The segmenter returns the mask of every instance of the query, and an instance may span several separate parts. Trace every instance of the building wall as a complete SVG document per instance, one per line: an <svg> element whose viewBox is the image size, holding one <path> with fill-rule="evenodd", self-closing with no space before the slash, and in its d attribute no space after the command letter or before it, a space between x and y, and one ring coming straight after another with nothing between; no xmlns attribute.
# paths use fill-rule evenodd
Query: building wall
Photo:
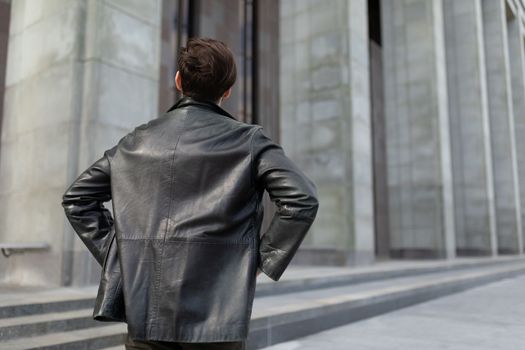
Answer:
<svg viewBox="0 0 525 350"><path fill-rule="evenodd" d="M448 105L452 162L456 242L456 250L459 255L492 255L496 248L496 230L494 200L494 189L489 118L487 97L486 74L481 4L479 0L467 0L463 1L445 0L443 4L444 14L446 53L447 83L449 99Z"/></svg>
<svg viewBox="0 0 525 350"><path fill-rule="evenodd" d="M293 264L346 265L373 263L378 255L399 258L454 258L456 254L521 254L523 250L525 185L525 59L524 42L525 5L517 0L381 0L381 45L370 46L367 0L323 0L221 1L192 0L194 33L226 40L236 53L242 75L234 97L224 106L246 121L264 125L292 159L317 183L320 202L318 217L294 260ZM2 65L2 33L6 33L6 0L0 0L0 73L6 70L1 127L0 158L0 242L49 242L51 250L0 258L0 282L21 284L76 285L97 283L100 270L66 220L59 202L65 189L81 172L135 126L157 116L174 101L172 78L174 67L173 14L182 0L125 1L121 0L19 0L11 2L7 63ZM245 6L257 9L248 17Z"/></svg>
<svg viewBox="0 0 525 350"><path fill-rule="evenodd" d="M514 253L521 250L518 240L521 240L521 207L519 193L519 187L518 170L515 137L514 111L512 101L512 90L507 25L507 1L498 1L482 0L482 6L484 45L486 64L489 114L491 134L492 161L493 165L495 201L498 249L500 253Z"/></svg>
<svg viewBox="0 0 525 350"><path fill-rule="evenodd" d="M285 1L280 1L280 71L279 75L280 95L281 140L286 151L317 184L321 203L317 218L302 247L299 255L293 262L306 262L322 264L355 264L372 262L374 255L374 229L370 108L367 2L359 0L351 1L337 0L326 6L326 1Z"/></svg>
<svg viewBox="0 0 525 350"><path fill-rule="evenodd" d="M455 234L448 104L443 23L443 4L441 0L423 1L409 1L396 0L382 2L383 63L386 130L391 251L395 257L452 257L455 253L454 248Z"/></svg>
<svg viewBox="0 0 525 350"><path fill-rule="evenodd" d="M67 221L61 206L62 196L68 186L78 175L135 126L157 116L160 27L160 1L76 0L60 0L49 2L30 0L20 0L12 3L11 9L4 113L0 151L0 241L21 243L44 242L51 246L50 251L12 256L1 264L3 272L0 277L4 282L24 284L83 284L98 281L100 269L76 235Z"/></svg>
<svg viewBox="0 0 525 350"><path fill-rule="evenodd" d="M306 239L297 262L349 263L349 255L359 256L359 249L352 244L359 236L377 240L376 249L389 250L392 257L453 257L457 255L486 255L510 252L522 244L515 238L521 236L518 170L519 147L511 143L521 140L514 125L515 112L497 113L494 101L504 92L507 105L510 101L504 89L494 90L493 79L509 80L503 72L493 74L491 56L519 56L513 61L516 71L523 67L519 45L509 46L503 41L492 41L495 17L484 15L488 8L513 8L522 21L523 4L502 1L431 1L401 0L381 1L382 55L384 82L384 101L374 101L374 107L384 102L386 146L381 146L382 133L366 134L373 138L374 152L386 148L387 195L380 196L381 187L375 187L376 209L382 207L377 201L383 199L389 203L386 215L370 210L377 224L375 235L356 235L364 225L355 218L351 192L357 189L371 191L366 185L354 183L353 172L368 167L352 163L355 152L366 155L367 144L361 142L353 149L351 128L355 125L350 116L347 130L339 123L352 114L352 109L344 109L345 99L352 105L361 95L353 93L360 84L351 85L344 93L343 79L362 55L360 50L355 50L348 61L340 38L345 35L352 48L362 46L365 41L357 28L361 25L356 12L346 10L360 6L356 1L335 2L329 8L316 1L302 2L281 0L281 62L280 81L282 140L292 157L313 175L314 179L320 184L326 211L321 209L316 225ZM388 226L388 240L380 233L383 222ZM516 87L523 81L520 74L512 74ZM381 176L381 162L373 164L375 174ZM372 78L381 72L366 64ZM340 25L350 22L350 33L344 31ZM334 116L321 121L323 113ZM500 20L501 31L506 30L504 21ZM523 100L514 93L515 102ZM504 59L497 67L504 67ZM368 93L368 105L372 102Z"/></svg>
<svg viewBox="0 0 525 350"><path fill-rule="evenodd" d="M520 13L523 14L523 5L516 4L512 9L508 8L507 22L508 34L509 58L512 93L512 103L514 115L515 145L516 149L519 190L519 195L521 211L521 230L522 236L520 245L523 246L524 242L523 235L525 235L525 151L525 133L525 45L525 41L524 37L525 33L524 26Z"/></svg>

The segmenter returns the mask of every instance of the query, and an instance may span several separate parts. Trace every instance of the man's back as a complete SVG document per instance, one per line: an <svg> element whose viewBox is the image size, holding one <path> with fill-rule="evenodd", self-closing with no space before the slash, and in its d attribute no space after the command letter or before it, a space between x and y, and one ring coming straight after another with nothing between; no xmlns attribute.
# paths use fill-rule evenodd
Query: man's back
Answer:
<svg viewBox="0 0 525 350"><path fill-rule="evenodd" d="M166 113L134 129L80 175L64 193L62 203L67 217L78 235L102 267L102 274L93 314L95 320L128 322L128 339L173 342L239 342L247 339L255 288L256 268L277 282L293 257L316 216L318 204L315 184L285 155L283 149L264 134L261 126L239 122L220 107L220 102L230 95L236 72L233 54L224 44L212 39L190 39L187 48L181 48L175 80L177 88L185 96ZM265 189L277 208L268 229L259 237L263 214L262 199ZM111 199L113 206L113 217L103 204Z"/></svg>
<svg viewBox="0 0 525 350"><path fill-rule="evenodd" d="M115 216L129 220L130 227L121 222L122 238L187 239L205 239L246 243L253 238L247 232L251 226L255 207L257 190L252 183L251 155L250 142L254 132L260 127L243 123L213 110L213 106L185 98L172 111L138 128L122 141L111 159L113 186L113 201L115 205ZM141 204L145 201L152 206L146 208Z"/></svg>
<svg viewBox="0 0 525 350"><path fill-rule="evenodd" d="M235 120L213 110L213 106L185 99L172 111L137 129L121 142L110 160L114 214L126 302L126 318L132 320L130 332L141 338L165 340L171 338L179 341L241 339L250 316L251 304L255 287L255 271L257 267L258 233L262 191L253 185L250 142L256 127ZM188 332L188 324L192 324L192 332Z"/></svg>

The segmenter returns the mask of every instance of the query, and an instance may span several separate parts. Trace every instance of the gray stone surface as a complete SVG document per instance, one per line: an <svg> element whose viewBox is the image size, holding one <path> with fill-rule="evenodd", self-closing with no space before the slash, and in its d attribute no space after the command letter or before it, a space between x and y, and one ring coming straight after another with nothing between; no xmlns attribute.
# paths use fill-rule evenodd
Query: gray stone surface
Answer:
<svg viewBox="0 0 525 350"><path fill-rule="evenodd" d="M497 248L495 218L493 176L487 97L484 51L480 1L474 0L444 0L444 26L446 49L446 61L449 102L450 132L454 190L456 249L459 254L481 255L494 254Z"/></svg>
<svg viewBox="0 0 525 350"><path fill-rule="evenodd" d="M390 239L392 251L401 256L417 253L435 257L453 257L455 253L454 214L448 115L445 52L443 33L442 0L427 1L381 1L381 8L383 43L383 62L389 202Z"/></svg>
<svg viewBox="0 0 525 350"><path fill-rule="evenodd" d="M516 12L508 21L509 61L510 65L514 122L515 137L519 184L521 211L521 218L522 236L525 235L525 139L525 51L524 38L525 32L522 21ZM521 250L523 251L524 242L522 237L521 242Z"/></svg>
<svg viewBox="0 0 525 350"><path fill-rule="evenodd" d="M516 257L510 258L483 258L457 259L453 261L397 262L380 263L372 267L351 268L347 267L292 267L278 284L263 275L258 278L257 290L274 289L270 294L256 296L253 309L248 349L254 349L292 339L408 306L417 303L525 272L524 258ZM92 321L91 314L96 288L88 287L48 288L40 290L17 286L0 286L0 349L15 349L47 345L53 348L67 349L92 348L120 344L126 330L124 325L115 325ZM286 290L281 287L294 285L302 284L302 289ZM352 277L341 284L330 284L329 282ZM317 288L320 283L324 288Z"/></svg>
<svg viewBox="0 0 525 350"><path fill-rule="evenodd" d="M23 283L60 283L63 222L63 213L60 208L60 193L67 182L68 154L69 126L69 121L74 118L72 103L78 96L74 81L78 79L78 50L81 45L77 28L83 13L83 6L77 1L51 1L48 6L31 6L27 0L12 5L7 67L5 102L1 140L0 173L0 239L5 242L20 242L45 241L53 245L50 253L17 256L5 263L0 278ZM34 266L40 266L57 274L36 270Z"/></svg>
<svg viewBox="0 0 525 350"><path fill-rule="evenodd" d="M23 242L44 241L52 245L49 253L16 255L4 263L0 271L0 281L23 284L90 284L98 281L100 270L66 220L61 204L61 197L67 187L77 176L134 127L156 116L157 112L160 36L160 1L104 1L52 0L48 1L21 0L12 3L4 110L0 153L0 242Z"/></svg>
<svg viewBox="0 0 525 350"><path fill-rule="evenodd" d="M514 116L512 100L512 93L507 35L507 22L505 10L505 3L501 1L486 1L482 2L482 9L487 77L487 86L492 148L496 218L499 251L505 253L520 251L521 233L522 233L517 161L514 128Z"/></svg>
<svg viewBox="0 0 525 350"><path fill-rule="evenodd" d="M56 333L52 333L40 336L22 338L24 340L13 340L0 344L0 350L27 350L50 349L76 350L79 349L98 349L115 346L124 343L127 330L126 324L120 323L115 324L109 324L104 327L93 327L79 330Z"/></svg>
<svg viewBox="0 0 525 350"><path fill-rule="evenodd" d="M360 349L374 350L441 349L468 350L510 350L521 349L525 343L524 327L522 321L525 316L525 301L522 296L522 292L525 287L525 277L520 276L421 304L353 324L335 328L295 340L264 348L266 350L309 350L326 349L337 350Z"/></svg>
<svg viewBox="0 0 525 350"><path fill-rule="evenodd" d="M321 205L315 222L304 242L304 248L333 248L341 251L345 264L371 263L374 256L374 240L371 133L370 124L369 60L368 45L367 2L362 0L351 1L335 0L328 7L324 1L280 1L280 87L281 139L284 148L290 156L317 184Z"/></svg>

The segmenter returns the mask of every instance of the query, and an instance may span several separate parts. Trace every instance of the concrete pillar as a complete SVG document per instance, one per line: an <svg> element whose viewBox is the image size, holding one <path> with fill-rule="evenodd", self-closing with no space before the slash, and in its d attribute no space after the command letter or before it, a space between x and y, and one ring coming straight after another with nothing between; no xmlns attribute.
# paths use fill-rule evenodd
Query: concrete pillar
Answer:
<svg viewBox="0 0 525 350"><path fill-rule="evenodd" d="M390 225L391 239L391 254L396 257L453 257L455 253L454 214L448 110L445 53L443 30L442 0L391 0L381 2L382 8L383 67L387 150Z"/></svg>
<svg viewBox="0 0 525 350"><path fill-rule="evenodd" d="M51 252L13 256L2 264L1 279L6 282L25 284L77 284L96 283L101 271L65 218L61 203L61 196L69 184L88 166L135 126L157 116L157 101L160 35L160 1L86 0L60 0L49 2L34 0L17 0L12 3L7 70L5 104L1 143L0 170L0 242L22 242L45 241L51 245Z"/></svg>
<svg viewBox="0 0 525 350"><path fill-rule="evenodd" d="M496 218L498 238L498 253L515 253L519 251L522 237L521 218L515 136L515 130L511 83L505 1L482 0L482 7L487 78L488 101L491 132Z"/></svg>
<svg viewBox="0 0 525 350"><path fill-rule="evenodd" d="M450 129L455 211L456 252L461 255L479 255L496 254L497 250L492 163L486 81L481 4L480 0L444 0L444 26L447 63L447 74L449 105Z"/></svg>
<svg viewBox="0 0 525 350"><path fill-rule="evenodd" d="M362 0L334 0L327 6L326 1L296 1L282 0L280 4L280 94L281 140L286 151L317 184L321 205L316 221L298 253L295 262L307 261L311 263L338 264L359 264L371 262L374 258L374 239L372 165L370 118L369 64L368 43L367 1Z"/></svg>
<svg viewBox="0 0 525 350"><path fill-rule="evenodd" d="M508 33L510 65L511 79L515 132L516 152L520 193L522 238L525 233L525 140L525 50L524 39L525 31L522 22L517 14L512 14L508 20ZM523 237L519 248L523 253Z"/></svg>

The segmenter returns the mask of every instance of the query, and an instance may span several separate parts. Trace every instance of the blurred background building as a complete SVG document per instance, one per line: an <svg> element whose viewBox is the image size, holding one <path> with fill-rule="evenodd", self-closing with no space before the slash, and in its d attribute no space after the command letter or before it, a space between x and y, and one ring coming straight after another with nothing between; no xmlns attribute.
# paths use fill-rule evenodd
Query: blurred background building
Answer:
<svg viewBox="0 0 525 350"><path fill-rule="evenodd" d="M67 222L60 202L65 189L79 174L134 127L160 115L177 100L173 82L177 50L190 36L208 36L225 41L237 55L238 79L233 96L223 106L241 120L262 125L318 186L320 205L318 218L291 264L336 265L366 265L378 260L407 258L453 259L458 256L491 256L523 253L525 223L525 4L520 0L71 0L0 0L0 246L7 257L0 257L0 281L13 284L81 285L98 283L100 269Z"/></svg>

